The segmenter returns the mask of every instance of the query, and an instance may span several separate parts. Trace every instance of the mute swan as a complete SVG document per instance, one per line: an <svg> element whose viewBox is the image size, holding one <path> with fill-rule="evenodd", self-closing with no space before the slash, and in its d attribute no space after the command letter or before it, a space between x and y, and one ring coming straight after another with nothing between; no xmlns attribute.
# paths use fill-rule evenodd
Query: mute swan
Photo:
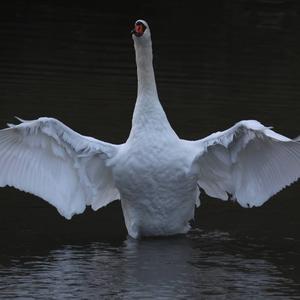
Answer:
<svg viewBox="0 0 300 300"><path fill-rule="evenodd" d="M144 20L137 20L132 33L136 56L138 84L138 93L132 121L132 127L127 143L115 145L78 134L56 119L43 117L32 121L23 121L18 125L12 125L0 131L0 186L10 186L37 195L56 207L59 213L69 220L73 215L82 213L87 205L91 205L95 211L116 199L120 199L129 235L134 238L185 233L189 230L189 221L193 218L195 206L199 206L199 185L208 195L225 200L232 199L244 207L260 206L272 196L300 177L300 143L279 134L253 120L241 121L226 131L214 133L207 137L196 141L188 141L179 138L171 127L159 101L152 63L152 46L149 26Z"/></svg>

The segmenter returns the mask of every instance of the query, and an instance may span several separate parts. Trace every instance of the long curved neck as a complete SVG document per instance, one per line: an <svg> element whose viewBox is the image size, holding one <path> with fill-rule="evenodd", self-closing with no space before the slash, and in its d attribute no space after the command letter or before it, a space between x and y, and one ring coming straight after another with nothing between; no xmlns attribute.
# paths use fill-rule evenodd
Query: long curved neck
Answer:
<svg viewBox="0 0 300 300"><path fill-rule="evenodd" d="M168 121L164 111L161 105L158 97L152 60L153 60L151 39L150 38L146 40L135 40L134 43L135 48L137 69L138 87L138 93L132 120L132 127L129 138L135 139L134 138L143 135L146 130L149 135L149 132L158 132L162 134L164 131L166 136L168 132L173 132Z"/></svg>
<svg viewBox="0 0 300 300"><path fill-rule="evenodd" d="M135 45L136 61L137 68L138 88L138 99L144 95L148 95L152 97L158 98L157 90L156 86L153 66L153 62L152 45L151 40L144 43L139 43L135 42L134 47Z"/></svg>

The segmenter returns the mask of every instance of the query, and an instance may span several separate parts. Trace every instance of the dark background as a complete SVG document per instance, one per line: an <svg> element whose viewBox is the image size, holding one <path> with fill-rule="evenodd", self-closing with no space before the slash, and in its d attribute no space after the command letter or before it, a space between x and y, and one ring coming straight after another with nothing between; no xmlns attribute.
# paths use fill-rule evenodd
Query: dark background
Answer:
<svg viewBox="0 0 300 300"><path fill-rule="evenodd" d="M132 113L136 95L136 74L133 45L130 31L136 19L143 18L150 24L154 50L154 62L160 98L171 124L180 137L187 139L198 139L216 131L226 129L241 119L256 119L285 135L292 137L299 135L300 95L300 44L299 40L300 18L300 1L276 0L247 0L193 2L169 1L125 1L121 2L95 1L20 1L0 3L0 126L5 127L6 122L14 122L13 115L32 120L41 116L55 117L80 133L114 143L124 143L130 130ZM127 237L119 202L115 202L105 208L93 213L88 207L83 215L76 216L70 221L64 220L53 207L31 195L7 188L0 190L0 229L2 253L20 247L36 247L43 243L77 243L104 239L119 240ZM300 186L298 182L282 192L260 208L242 209L236 204L205 197L196 213L195 225L205 230L218 229L227 231L242 238L248 235L268 242L263 245L285 249L300 247L300 198Z"/></svg>

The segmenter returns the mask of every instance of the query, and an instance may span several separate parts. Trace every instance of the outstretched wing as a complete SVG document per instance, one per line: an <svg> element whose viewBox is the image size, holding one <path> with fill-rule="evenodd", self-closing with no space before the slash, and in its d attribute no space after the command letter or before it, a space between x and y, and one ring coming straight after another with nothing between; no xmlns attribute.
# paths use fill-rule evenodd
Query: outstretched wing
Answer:
<svg viewBox="0 0 300 300"><path fill-rule="evenodd" d="M82 213L87 205L91 205L93 209L97 209L120 197L114 183L110 168L106 166L106 160L114 156L118 150L118 146L107 143L88 137L80 135L56 119L50 118L40 118L32 121L24 121L18 125L12 125L8 128L0 130L0 186L12 186L20 190L29 192L42 198L57 208L60 214L69 219L75 214Z"/></svg>
<svg viewBox="0 0 300 300"><path fill-rule="evenodd" d="M198 174L198 183L205 191L209 195L226 201L230 196L235 199L244 207L260 206L272 196L288 185L296 181L300 176L300 143L295 140L292 140L275 132L256 121L242 121L224 132L217 132L201 140L188 142L199 153L194 162L194 166Z"/></svg>

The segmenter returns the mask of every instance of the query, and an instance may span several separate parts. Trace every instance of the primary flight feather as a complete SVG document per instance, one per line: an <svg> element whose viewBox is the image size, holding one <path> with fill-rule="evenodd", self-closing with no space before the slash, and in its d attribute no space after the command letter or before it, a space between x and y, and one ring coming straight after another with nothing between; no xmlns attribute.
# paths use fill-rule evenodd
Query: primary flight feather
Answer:
<svg viewBox="0 0 300 300"><path fill-rule="evenodd" d="M50 118L41 118L31 121L23 121L18 125L12 125L0 131L0 186L11 186L38 196L55 206L61 215L69 219L75 214L82 213L87 205L91 205L94 210L101 208L116 199L120 199L128 232L131 237L170 235L187 232L189 228L189 221L193 218L195 205L199 205L199 185L209 195L223 200L234 199L244 207L259 206L286 186L296 181L300 176L300 141L290 139L275 132L256 121L241 121L226 131L214 133L206 138L195 141L188 141L179 138L171 127L160 103L157 92L152 62L152 46L149 26L144 20L137 20L132 35L135 47L138 81L138 93L132 121L132 128L127 142L118 146L78 134L56 119Z"/></svg>

